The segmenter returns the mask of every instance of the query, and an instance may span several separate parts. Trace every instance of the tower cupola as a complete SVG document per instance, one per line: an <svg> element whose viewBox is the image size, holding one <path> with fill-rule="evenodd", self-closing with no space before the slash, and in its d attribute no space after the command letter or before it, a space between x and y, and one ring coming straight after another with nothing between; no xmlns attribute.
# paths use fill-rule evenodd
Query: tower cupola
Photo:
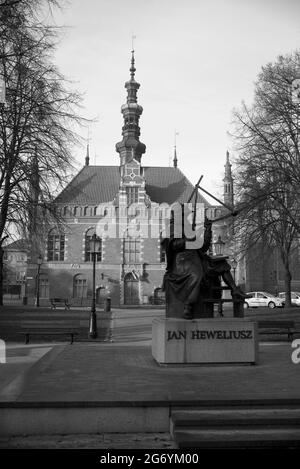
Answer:
<svg viewBox="0 0 300 469"><path fill-rule="evenodd" d="M146 150L146 145L139 141L140 134L139 119L144 109L137 102L137 92L140 86L140 85L135 79L135 70L136 72L135 63L134 50L132 50L130 73L130 79L124 84L127 91L127 102L120 108L123 115L124 123L122 130L123 139L116 144L116 150L120 156L120 165L122 166L130 161L134 158L136 161L140 162L142 154L144 154Z"/></svg>

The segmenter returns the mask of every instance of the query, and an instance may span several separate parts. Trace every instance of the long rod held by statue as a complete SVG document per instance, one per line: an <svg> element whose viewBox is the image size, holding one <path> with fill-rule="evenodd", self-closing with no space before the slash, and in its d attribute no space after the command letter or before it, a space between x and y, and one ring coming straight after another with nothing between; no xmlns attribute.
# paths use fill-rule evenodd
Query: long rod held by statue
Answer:
<svg viewBox="0 0 300 469"><path fill-rule="evenodd" d="M203 177L203 175L202 174L194 188L192 193L188 200L188 204L190 202L194 194L195 194L194 205L193 212L193 216L192 229L194 232L196 225L196 211L197 207L198 191L199 185Z"/></svg>
<svg viewBox="0 0 300 469"><path fill-rule="evenodd" d="M201 175L199 179L192 192L192 193L189 198L187 203L190 203L194 195L194 194L199 188L200 183L203 177L203 175Z"/></svg>
<svg viewBox="0 0 300 469"><path fill-rule="evenodd" d="M196 223L196 209L198 192L199 188L201 190L209 196L211 197L223 206L230 211L230 213L210 221L215 222L220 221L227 218L231 216L235 216L239 213L237 212L239 211L233 210L233 208L226 204L216 197L200 186L200 183L203 178L202 174L198 182L197 182L191 195L188 200L188 204L190 202L194 194L195 194L194 208L193 219L193 229L195 229Z"/></svg>

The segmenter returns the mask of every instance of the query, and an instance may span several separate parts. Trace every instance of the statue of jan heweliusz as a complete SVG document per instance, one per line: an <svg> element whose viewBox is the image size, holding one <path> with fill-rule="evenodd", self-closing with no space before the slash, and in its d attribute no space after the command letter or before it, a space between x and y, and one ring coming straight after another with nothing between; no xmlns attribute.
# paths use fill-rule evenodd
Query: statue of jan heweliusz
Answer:
<svg viewBox="0 0 300 469"><path fill-rule="evenodd" d="M205 298L211 295L217 300L222 294L221 278L230 289L233 299L242 303L247 296L235 283L230 271L230 266L225 257L221 256L211 256L207 254L212 238L212 221L205 216L201 235L198 239L196 234L191 238L191 229L183 205L180 222L182 230L180 236L178 228L178 222L176 230L176 216L170 217L168 235L162 239L162 248L166 251L167 263L166 270L163 281L163 289L166 293L166 299L167 317L181 317L185 319L192 319L198 317L213 317L213 304L205 305ZM201 238L203 242L201 246L196 242Z"/></svg>

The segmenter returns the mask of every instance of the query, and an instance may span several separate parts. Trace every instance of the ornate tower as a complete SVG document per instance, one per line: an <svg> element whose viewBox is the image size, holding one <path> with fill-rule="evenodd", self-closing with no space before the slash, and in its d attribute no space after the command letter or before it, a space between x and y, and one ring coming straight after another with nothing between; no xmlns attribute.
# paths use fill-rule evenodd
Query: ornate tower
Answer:
<svg viewBox="0 0 300 469"><path fill-rule="evenodd" d="M226 155L226 163L224 167L225 167L225 176L223 180L224 184L224 203L228 205L233 206L234 204L233 181L233 179L231 170L231 166L232 166L229 159L229 153L227 150Z"/></svg>
<svg viewBox="0 0 300 469"><path fill-rule="evenodd" d="M139 141L140 132L139 119L144 109L137 102L137 92L140 86L141 85L135 81L135 65L134 50L132 50L132 54L130 72L130 80L125 83L125 87L127 90L127 102L121 108L124 120L124 125L122 129L122 134L123 138L122 141L116 144L116 150L120 156L120 167L131 161L133 158L140 163L142 154L144 154L147 146Z"/></svg>
<svg viewBox="0 0 300 469"><path fill-rule="evenodd" d="M143 168L141 166L141 155L146 152L146 147L139 139L140 134L139 119L144 109L137 103L137 91L141 85L135 81L134 51L132 50L131 66L130 71L131 79L124 84L127 91L127 103L122 106L121 110L124 120L124 124L122 128L122 133L123 137L122 141L116 144L116 150L120 156L120 184L117 205L125 205L129 206L134 203L145 203L147 199L145 191L145 180Z"/></svg>
<svg viewBox="0 0 300 469"><path fill-rule="evenodd" d="M122 262L120 268L121 290L121 304L131 304L132 300L135 304L141 303L143 283L142 280L144 273L143 260L143 237L139 231L141 226L148 227L148 212L143 208L149 206L150 202L145 190L145 177L143 168L141 166L141 156L146 152L146 147L139 139L140 134L139 119L144 109L137 102L137 92L140 86L135 80L134 51L132 50L131 66L130 71L130 80L125 83L125 87L127 91L127 102L120 108L123 115L124 123L122 130L123 140L116 144L116 150L120 156L120 182L119 191L114 203L115 204L118 222L118 231L121 242L121 248L120 255ZM137 203L140 208L139 223L134 225L134 218L136 214L136 209Z"/></svg>

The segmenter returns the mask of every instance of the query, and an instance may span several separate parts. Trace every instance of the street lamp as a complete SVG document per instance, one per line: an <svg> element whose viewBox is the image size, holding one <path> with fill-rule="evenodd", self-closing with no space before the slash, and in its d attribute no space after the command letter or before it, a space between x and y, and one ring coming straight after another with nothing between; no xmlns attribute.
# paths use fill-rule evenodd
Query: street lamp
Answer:
<svg viewBox="0 0 300 469"><path fill-rule="evenodd" d="M236 270L238 263L234 257L231 262L231 265L233 269L233 274L234 282L236 282Z"/></svg>
<svg viewBox="0 0 300 469"><path fill-rule="evenodd" d="M101 239L97 237L96 233L94 233L91 239L91 249L93 264L93 283L92 287L93 293L92 303L90 316L89 329L89 337L92 338L97 338L97 328L96 305L96 287L95 283L96 277L96 260L97 254L99 251L101 244Z"/></svg>
<svg viewBox="0 0 300 469"><path fill-rule="evenodd" d="M37 274L36 279L37 283L36 290L36 307L38 307L40 306L39 302L40 298L40 271L41 265L43 261L42 256L39 254L37 261Z"/></svg>
<svg viewBox="0 0 300 469"><path fill-rule="evenodd" d="M215 252L217 256L222 256L223 252L223 248L225 244L226 243L222 241L221 236L220 234L218 237L218 240L214 243L215 245Z"/></svg>

